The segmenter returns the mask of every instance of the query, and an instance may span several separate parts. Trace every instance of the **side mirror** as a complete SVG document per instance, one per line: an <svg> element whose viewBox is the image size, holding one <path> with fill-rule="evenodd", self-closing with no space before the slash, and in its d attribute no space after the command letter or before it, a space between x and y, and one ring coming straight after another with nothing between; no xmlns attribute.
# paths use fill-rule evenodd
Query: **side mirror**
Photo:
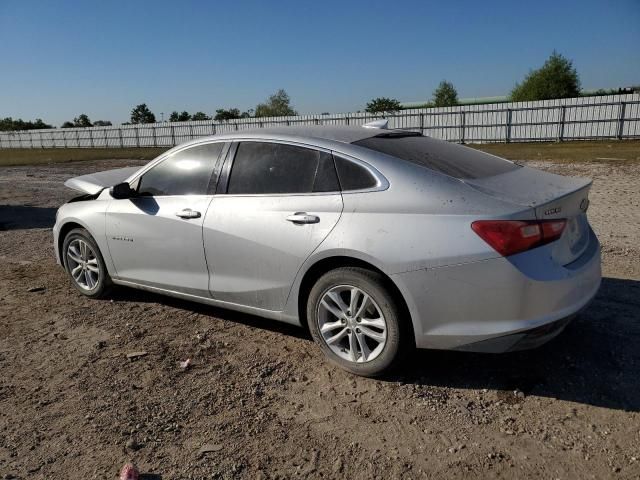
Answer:
<svg viewBox="0 0 640 480"><path fill-rule="evenodd" d="M126 199L135 196L135 190L131 189L130 185L126 181L118 184L111 187L109 191L112 197L116 199Z"/></svg>

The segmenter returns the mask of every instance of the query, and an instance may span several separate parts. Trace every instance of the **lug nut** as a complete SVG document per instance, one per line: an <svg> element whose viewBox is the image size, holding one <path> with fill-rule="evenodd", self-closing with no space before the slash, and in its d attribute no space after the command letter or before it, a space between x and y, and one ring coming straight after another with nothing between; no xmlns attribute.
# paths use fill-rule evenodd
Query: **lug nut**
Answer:
<svg viewBox="0 0 640 480"><path fill-rule="evenodd" d="M360 329L358 328L356 328L356 333L360 333Z"/></svg>
<svg viewBox="0 0 640 480"><path fill-rule="evenodd" d="M347 333L350 334L351 333L351 329L347 329Z"/></svg>
<svg viewBox="0 0 640 480"><path fill-rule="evenodd" d="M341 323L344 324L346 324L346 319L342 318L344 319L341 319Z"/></svg>
<svg viewBox="0 0 640 480"><path fill-rule="evenodd" d="M356 322L359 323L361 322L361 319L360 318L356 318Z"/></svg>

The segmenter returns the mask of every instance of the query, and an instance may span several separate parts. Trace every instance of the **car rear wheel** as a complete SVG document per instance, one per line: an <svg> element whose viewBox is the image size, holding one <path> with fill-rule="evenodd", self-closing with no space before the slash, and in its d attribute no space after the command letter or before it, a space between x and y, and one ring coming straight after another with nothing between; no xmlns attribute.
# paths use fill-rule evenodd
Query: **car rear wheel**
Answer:
<svg viewBox="0 0 640 480"><path fill-rule="evenodd" d="M393 368L399 362L402 350L409 348L408 339L401 323L401 311L384 278L381 274L366 269L353 267L345 267L330 271L319 278L311 290L307 304L307 319L312 336L329 359L343 368L358 375L367 376L379 376Z"/></svg>
<svg viewBox="0 0 640 480"><path fill-rule="evenodd" d="M105 296L111 286L111 280L108 274L103 258L97 245L87 230L80 228L70 231L64 240L62 253L64 266L72 281L73 286L81 293L92 298L99 298Z"/></svg>

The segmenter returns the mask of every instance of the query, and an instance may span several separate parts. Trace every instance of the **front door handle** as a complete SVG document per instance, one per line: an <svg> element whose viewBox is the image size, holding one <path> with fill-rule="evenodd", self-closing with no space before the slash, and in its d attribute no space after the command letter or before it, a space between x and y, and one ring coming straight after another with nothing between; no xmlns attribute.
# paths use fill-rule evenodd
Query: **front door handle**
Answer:
<svg viewBox="0 0 640 480"><path fill-rule="evenodd" d="M179 217L184 219L188 219L199 218L201 215L201 213L197 211L188 208L182 210L175 213L175 215Z"/></svg>
<svg viewBox="0 0 640 480"><path fill-rule="evenodd" d="M295 224L314 224L320 221L319 217L315 215L311 215L305 212L297 212L293 214L286 217L286 220L291 222Z"/></svg>

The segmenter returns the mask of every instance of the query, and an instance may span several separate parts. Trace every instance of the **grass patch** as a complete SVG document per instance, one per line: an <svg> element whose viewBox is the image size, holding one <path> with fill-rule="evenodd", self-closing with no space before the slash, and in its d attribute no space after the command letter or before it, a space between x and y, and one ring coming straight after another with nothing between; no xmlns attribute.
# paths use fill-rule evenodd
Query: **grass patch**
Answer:
<svg viewBox="0 0 640 480"><path fill-rule="evenodd" d="M32 165L90 160L115 159L130 159L151 160L169 148L164 147L157 148L76 148L18 149L0 149L0 166Z"/></svg>
<svg viewBox="0 0 640 480"><path fill-rule="evenodd" d="M621 141L578 141L554 143L533 142L529 143L514 143L472 144L468 146L512 160L546 160L564 162L633 162L640 161L640 140L625 140ZM151 160L169 148L165 147L146 148L80 148L66 149L62 148L54 149L0 149L0 166L30 165L90 160L115 159L132 159Z"/></svg>
<svg viewBox="0 0 640 480"><path fill-rule="evenodd" d="M564 162L633 162L640 161L640 140L623 140L621 141L578 141L551 143L534 142L530 143L516 143L476 144L468 146L502 157L512 160L546 160Z"/></svg>

